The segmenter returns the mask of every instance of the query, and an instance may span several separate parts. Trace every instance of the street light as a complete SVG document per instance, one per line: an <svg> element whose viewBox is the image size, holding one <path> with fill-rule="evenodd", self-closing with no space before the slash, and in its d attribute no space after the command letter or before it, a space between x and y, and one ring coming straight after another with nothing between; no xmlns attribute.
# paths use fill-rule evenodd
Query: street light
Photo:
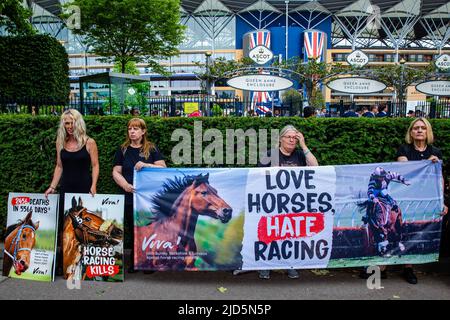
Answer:
<svg viewBox="0 0 450 320"><path fill-rule="evenodd" d="M286 48L285 55L285 59L287 62L288 58L288 27L289 11L288 13L289 0L285 0L286 8L286 33L285 31L286 39L286 43L285 50Z"/></svg>
<svg viewBox="0 0 450 320"><path fill-rule="evenodd" d="M206 54L205 55L206 61L205 59L206 77L206 86L207 98L209 102L206 103L206 115L209 115L210 111L212 108L211 103L212 105L211 97L212 93L211 86L212 86L211 79L211 69L210 71L211 63L211 57L212 53L208 51L204 53Z"/></svg>
<svg viewBox="0 0 450 320"><path fill-rule="evenodd" d="M400 110L399 110L401 114L405 114L406 112L406 107L405 109L403 105L404 103L404 71L406 60L402 57L400 61L399 62L401 67L400 84L400 90L399 94L400 94L399 100L400 104Z"/></svg>

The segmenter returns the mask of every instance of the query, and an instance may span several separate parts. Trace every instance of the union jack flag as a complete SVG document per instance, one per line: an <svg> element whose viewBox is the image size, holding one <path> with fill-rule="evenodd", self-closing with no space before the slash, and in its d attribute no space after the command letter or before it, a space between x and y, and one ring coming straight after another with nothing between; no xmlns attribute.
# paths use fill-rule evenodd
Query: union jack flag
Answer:
<svg viewBox="0 0 450 320"><path fill-rule="evenodd" d="M316 59L317 62L321 62L323 58L325 43L326 34L323 32L314 30L304 31L304 46L305 50L304 59L305 62L312 58Z"/></svg>
<svg viewBox="0 0 450 320"><path fill-rule="evenodd" d="M258 31L251 33L249 39L249 50L250 50L258 46L264 46L268 48L270 48L271 42L270 32L266 31Z"/></svg>
<svg viewBox="0 0 450 320"><path fill-rule="evenodd" d="M251 103L252 107L259 115L263 115L269 111L270 111L271 97L269 93L267 92L253 92L252 94L252 98Z"/></svg>

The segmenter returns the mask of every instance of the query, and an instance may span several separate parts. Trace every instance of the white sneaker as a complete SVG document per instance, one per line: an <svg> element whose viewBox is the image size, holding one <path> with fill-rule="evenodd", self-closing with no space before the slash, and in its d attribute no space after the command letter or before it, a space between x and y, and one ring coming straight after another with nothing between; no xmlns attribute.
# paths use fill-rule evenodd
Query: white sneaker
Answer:
<svg viewBox="0 0 450 320"><path fill-rule="evenodd" d="M262 270L258 271L259 273L259 278L262 279L269 280L270 278L270 270Z"/></svg>
<svg viewBox="0 0 450 320"><path fill-rule="evenodd" d="M405 245L404 247L403 243L399 242L399 246L398 244L400 251L405 251Z"/></svg>

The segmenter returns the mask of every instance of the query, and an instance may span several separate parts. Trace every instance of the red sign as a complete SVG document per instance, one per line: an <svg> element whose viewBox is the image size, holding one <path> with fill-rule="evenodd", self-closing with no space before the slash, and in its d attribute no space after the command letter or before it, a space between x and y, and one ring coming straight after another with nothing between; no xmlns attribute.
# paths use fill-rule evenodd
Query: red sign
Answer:
<svg viewBox="0 0 450 320"><path fill-rule="evenodd" d="M28 204L30 202L30 198L28 197L14 197L13 199L12 197L11 203L13 206L20 205Z"/></svg>
<svg viewBox="0 0 450 320"><path fill-rule="evenodd" d="M98 276L110 276L110 277L114 276L119 273L119 266L113 265L99 265L95 266L88 266L86 272L88 277L91 278Z"/></svg>
<svg viewBox="0 0 450 320"><path fill-rule="evenodd" d="M282 214L271 216L261 218L258 224L258 236L259 240L268 243L273 241L297 238L305 238L314 236L324 230L324 213L290 213L288 214Z"/></svg>

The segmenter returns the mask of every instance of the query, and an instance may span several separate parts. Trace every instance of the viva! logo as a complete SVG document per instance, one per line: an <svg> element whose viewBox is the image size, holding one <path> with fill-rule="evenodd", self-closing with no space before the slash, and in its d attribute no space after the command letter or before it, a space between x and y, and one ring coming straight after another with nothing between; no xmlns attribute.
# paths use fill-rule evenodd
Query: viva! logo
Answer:
<svg viewBox="0 0 450 320"><path fill-rule="evenodd" d="M260 220L258 224L258 236L259 240L267 244L273 241L297 238L305 238L314 236L324 230L324 213L289 213L287 214L281 214L273 216L263 217Z"/></svg>
<svg viewBox="0 0 450 320"><path fill-rule="evenodd" d="M14 197L13 199L12 197L11 203L13 206L22 205L30 203L30 198L28 197Z"/></svg>

